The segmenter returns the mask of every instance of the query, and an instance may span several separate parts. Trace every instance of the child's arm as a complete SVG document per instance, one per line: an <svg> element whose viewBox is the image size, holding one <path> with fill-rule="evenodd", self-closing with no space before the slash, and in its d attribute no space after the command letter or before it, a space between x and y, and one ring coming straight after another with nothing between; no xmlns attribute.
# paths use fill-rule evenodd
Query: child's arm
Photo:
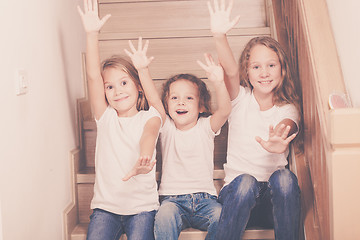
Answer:
<svg viewBox="0 0 360 240"><path fill-rule="evenodd" d="M140 156L137 162L133 168L123 179L123 181L127 181L132 177L141 174L146 174L150 172L153 168L157 160L151 161L155 148L159 130L160 129L161 121L158 117L153 117L147 121L144 127L143 133L140 140Z"/></svg>
<svg viewBox="0 0 360 240"><path fill-rule="evenodd" d="M160 113L163 123L165 122L166 116L165 110L154 83L152 80L148 67L154 58L154 57L148 58L146 55L149 43L148 39L145 43L143 48L142 45L142 38L140 37L138 41L138 47L137 51L130 40L129 45L132 52L125 49L126 54L130 57L135 67L138 71L140 80L143 88L145 92L146 97L150 105L152 106Z"/></svg>
<svg viewBox="0 0 360 240"><path fill-rule="evenodd" d="M199 61L197 62L206 72L207 77L213 84L215 88L215 91L217 103L217 108L214 112L210 119L210 124L213 132L217 132L223 125L226 121L231 111L231 106L230 97L225 85L224 78L224 74L223 70L221 66L215 64L210 54L205 54L206 65Z"/></svg>
<svg viewBox="0 0 360 240"><path fill-rule="evenodd" d="M233 1L234 0L230 0L228 7L225 10L225 4L224 0L219 5L217 0L214 0L214 7L213 9L209 1L207 4L209 9L211 26L211 31L214 37L217 52L221 65L224 69L225 73L225 83L228 91L230 95L231 100L235 99L239 92L240 86L239 71L237 63L234 57L227 39L226 33L238 23L240 16L235 17L231 22L230 19L230 14L232 9Z"/></svg>
<svg viewBox="0 0 360 240"><path fill-rule="evenodd" d="M84 0L84 12L78 5L78 11L81 17L86 34L86 39L87 43L86 48L86 70L88 83L88 87L91 105L95 118L99 119L104 112L107 106L107 104L105 96L103 79L101 73L100 67L100 62L98 40L98 35L101 28L109 18L111 16L109 14L99 20L98 13L98 6L97 0Z"/></svg>
<svg viewBox="0 0 360 240"><path fill-rule="evenodd" d="M263 148L269 152L274 153L281 153L285 152L288 147L289 143L295 138L297 134L298 128L295 122L289 119L283 119L275 128L272 126L269 127L269 139L266 141L261 138L257 136L256 139L262 146Z"/></svg>

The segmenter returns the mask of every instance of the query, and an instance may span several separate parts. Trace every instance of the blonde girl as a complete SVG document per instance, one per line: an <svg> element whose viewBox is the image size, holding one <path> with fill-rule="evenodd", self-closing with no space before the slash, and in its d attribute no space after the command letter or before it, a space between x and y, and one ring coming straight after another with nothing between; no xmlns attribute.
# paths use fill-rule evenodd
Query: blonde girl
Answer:
<svg viewBox="0 0 360 240"><path fill-rule="evenodd" d="M92 240L109 240L118 239L124 232L129 240L141 239L148 240L154 239L153 231L154 217L159 205L158 201L157 186L155 178L155 147L161 122L160 114L152 107L148 108L147 102L136 70L132 64L121 57L117 56L111 57L100 64L99 55L98 39L99 31L110 16L110 14L99 20L96 0L84 0L84 12L80 7L78 8L86 33L87 44L86 49L86 68L90 101L97 127L96 151L95 156L95 167L96 175L94 187L94 195L90 205L93 210L88 228L87 239Z"/></svg>
<svg viewBox="0 0 360 240"><path fill-rule="evenodd" d="M225 0L218 1L214 0L214 5L208 4L211 22L211 28L220 62L225 72L225 82L232 102L232 111L228 120L229 126L227 161L224 165L225 175L225 184L219 195L219 201L224 204L218 226L217 239L241 239L246 226L259 225L265 227L274 227L275 239L289 240L298 239L300 215L300 191L296 177L290 170L286 168L289 143L294 139L299 129L299 100L295 91L292 73L286 56L279 43L270 37L257 37L250 40L245 47L241 55L238 66L234 58L225 34L239 21L239 15L231 21L229 16L232 8L233 0L226 7ZM262 222L253 222L258 218Z"/></svg>

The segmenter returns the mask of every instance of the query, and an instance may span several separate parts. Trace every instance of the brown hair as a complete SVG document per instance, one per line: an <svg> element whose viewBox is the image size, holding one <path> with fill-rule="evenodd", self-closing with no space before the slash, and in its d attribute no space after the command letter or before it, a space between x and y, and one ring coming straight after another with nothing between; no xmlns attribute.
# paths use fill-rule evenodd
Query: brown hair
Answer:
<svg viewBox="0 0 360 240"><path fill-rule="evenodd" d="M206 85L202 80L195 76L191 74L177 74L166 81L163 86L162 98L162 102L164 106L166 114L169 115L168 110L167 102L168 102L170 87L171 84L178 80L186 80L190 82L195 84L197 86L199 95L199 109L201 109L205 111L200 113L199 112L199 117L206 117L211 115L211 97Z"/></svg>
<svg viewBox="0 0 360 240"><path fill-rule="evenodd" d="M142 87L137 70L136 69L132 64L130 61L129 61L124 57L117 55L115 55L103 61L101 69L102 73L103 72L108 68L116 68L123 71L128 74L135 84L139 92L137 101L136 106L136 107L138 111L143 110L148 110L149 106Z"/></svg>
<svg viewBox="0 0 360 240"><path fill-rule="evenodd" d="M289 103L294 104L296 108L300 111L299 101L299 97L296 92L295 87L293 70L292 70L287 57L284 51L278 42L274 39L270 37L264 36L256 37L250 40L245 47L240 57L239 63L240 85L245 87L254 88L251 84L248 76L248 72L250 53L253 47L257 45L263 45L274 51L278 56L281 67L281 74L282 78L278 86L273 90L274 94L273 100L275 105L283 105Z"/></svg>

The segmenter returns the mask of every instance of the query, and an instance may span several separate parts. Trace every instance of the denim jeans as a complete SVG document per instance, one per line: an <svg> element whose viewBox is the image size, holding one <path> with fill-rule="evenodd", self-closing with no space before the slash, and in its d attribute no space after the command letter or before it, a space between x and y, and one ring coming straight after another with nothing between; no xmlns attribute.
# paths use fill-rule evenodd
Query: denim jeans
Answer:
<svg viewBox="0 0 360 240"><path fill-rule="evenodd" d="M221 210L221 204L217 201L217 197L206 193L195 193L193 194L171 196L161 196L160 201L161 201L161 205L155 217L155 221L154 232L156 240L177 240L181 232L181 230L192 227L204 231L208 231L206 238L207 240L214 239Z"/></svg>
<svg viewBox="0 0 360 240"><path fill-rule="evenodd" d="M112 213L99 209L94 209L93 213L90 217L90 223L88 229L87 236L87 240L118 240L120 236L124 233L126 234L128 240L153 240L154 238L153 232L154 220L155 215L156 211L144 212L134 215L120 215Z"/></svg>
<svg viewBox="0 0 360 240"><path fill-rule="evenodd" d="M260 220L270 220L270 226L273 224L276 240L293 240L298 239L300 223L300 191L296 177L292 172L287 169L283 169L274 172L270 177L268 182L258 182L253 176L246 174L241 175L237 177L229 184L222 189L219 195L219 202L223 204L223 207L218 226L217 235L216 239L229 240L242 239L243 234L247 224L251 222L250 216L255 212L261 215Z"/></svg>

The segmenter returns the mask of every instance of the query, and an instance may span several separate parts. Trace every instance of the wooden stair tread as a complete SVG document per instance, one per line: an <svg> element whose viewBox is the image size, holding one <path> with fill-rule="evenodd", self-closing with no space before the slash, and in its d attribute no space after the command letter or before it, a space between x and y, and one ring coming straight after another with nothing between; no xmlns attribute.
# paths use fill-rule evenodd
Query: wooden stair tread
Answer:
<svg viewBox="0 0 360 240"><path fill-rule="evenodd" d="M95 168L93 167L88 167L81 169L77 174L77 183L94 183L95 181ZM215 180L224 179L225 175L224 170L222 169L217 169L213 171L213 179ZM159 182L160 178L160 172L156 172L156 178Z"/></svg>
<svg viewBox="0 0 360 240"><path fill-rule="evenodd" d="M162 31L142 31L142 38L182 38L209 37L213 37L209 29L192 29L190 30L176 30L170 31L172 30ZM271 35L270 27L252 27L248 28L236 28L231 30L227 35L230 36L244 36ZM132 39L136 39L140 36L138 32L101 32L98 40L119 40L126 39L124 40Z"/></svg>
<svg viewBox="0 0 360 240"><path fill-rule="evenodd" d="M243 239L257 239L270 240L275 239L274 236L274 230L272 229L246 229L245 233L244 234ZM179 237L179 240L200 240L205 239L207 232L206 232L191 228L189 228L182 231ZM71 240L85 240L86 238L87 228L88 224L84 223L80 224L78 224L74 229L71 234ZM124 240L127 238L122 237L119 239Z"/></svg>

